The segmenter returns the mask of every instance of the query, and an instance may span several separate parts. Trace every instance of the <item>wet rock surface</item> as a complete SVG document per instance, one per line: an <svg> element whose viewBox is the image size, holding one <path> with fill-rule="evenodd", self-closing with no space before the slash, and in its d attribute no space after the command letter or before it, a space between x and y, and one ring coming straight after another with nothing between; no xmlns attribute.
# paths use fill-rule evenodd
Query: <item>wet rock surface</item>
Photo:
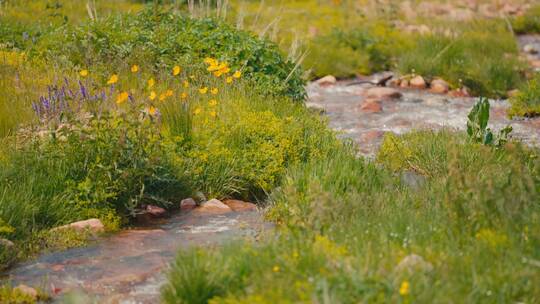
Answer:
<svg viewBox="0 0 540 304"><path fill-rule="evenodd" d="M22 285L38 287L55 295L55 302L62 303L65 295L74 292L85 294L95 303L159 303L159 292L166 279L164 272L178 250L196 246L210 246L240 238L253 238L265 230L271 229L271 225L263 221L260 212L252 211L230 212L223 214L189 212L173 215L168 219L142 229L126 230L108 237L104 237L89 246L44 255L35 261L29 262L12 269L4 279L14 286Z"/></svg>
<svg viewBox="0 0 540 304"><path fill-rule="evenodd" d="M465 130L468 113L477 99L466 97L453 97L448 94L433 94L426 90L390 88L385 88L362 84L355 85L345 82L339 82L331 87L322 87L312 84L308 85L308 93L309 99L307 105L321 110L329 119L330 127L341 132L341 137L353 139L359 146L360 154L369 157L373 157L381 143L385 132L391 132L401 134L417 129L430 129L435 130L446 128ZM513 128L512 137L521 140L530 145L540 145L540 118L516 118L512 120L507 118L506 111L509 106L508 101L494 99L491 103L491 113L489 127L496 131L510 124ZM376 98L381 107L380 111L366 110L373 108L372 102ZM393 98L388 99L387 95L391 89ZM383 93L377 96L372 92Z"/></svg>

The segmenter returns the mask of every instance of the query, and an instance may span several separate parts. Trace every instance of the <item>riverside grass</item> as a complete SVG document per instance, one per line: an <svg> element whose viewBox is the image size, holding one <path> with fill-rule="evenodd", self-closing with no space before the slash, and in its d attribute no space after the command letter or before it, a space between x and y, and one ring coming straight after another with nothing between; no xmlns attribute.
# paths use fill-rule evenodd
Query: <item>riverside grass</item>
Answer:
<svg viewBox="0 0 540 304"><path fill-rule="evenodd" d="M162 298L165 303L310 303L314 302L343 303L367 302L374 303L427 303L447 301L484 303L501 302L535 302L540 296L540 277L535 265L540 258L538 226L539 213L540 169L539 151L527 148L518 143L510 143L501 150L469 142L463 134L446 131L437 132L421 131L398 137L386 137L377 161L382 167L355 157L354 149L346 145L334 149L323 159L306 163L290 169L282 185L270 197L268 217L279 223L277 237L269 236L261 242L245 242L218 249L196 249L181 251L169 274L169 282L163 289ZM420 184L408 185L402 172L428 172ZM424 262L397 267L410 254L421 256Z"/></svg>

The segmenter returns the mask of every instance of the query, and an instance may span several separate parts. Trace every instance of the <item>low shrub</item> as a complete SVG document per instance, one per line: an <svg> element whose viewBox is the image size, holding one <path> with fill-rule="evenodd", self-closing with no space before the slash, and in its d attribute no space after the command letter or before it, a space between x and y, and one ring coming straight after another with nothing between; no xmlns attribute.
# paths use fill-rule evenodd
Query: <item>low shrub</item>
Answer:
<svg viewBox="0 0 540 304"><path fill-rule="evenodd" d="M515 17L512 21L512 26L516 34L534 34L540 33L540 5L535 5L531 8L521 16Z"/></svg>
<svg viewBox="0 0 540 304"><path fill-rule="evenodd" d="M536 75L536 76L525 84L521 89L517 95L510 98L511 107L508 111L508 115L511 117L516 116L524 116L529 117L533 116L540 115L540 75Z"/></svg>
<svg viewBox="0 0 540 304"><path fill-rule="evenodd" d="M175 65L203 68L202 61L205 57L213 57L228 63L233 71L239 70L256 84L255 88L266 95L285 95L299 100L304 98L305 94L301 72L294 63L286 60L282 57L276 45L266 40L262 40L247 32L240 31L220 21L209 19L194 19L169 12L158 12L148 9L136 14L119 15L88 23L74 28L66 27L57 29L43 36L28 53L62 62L63 59L67 64L83 68L89 66L100 66L104 68L129 64L137 64L158 70L166 67L171 68Z"/></svg>

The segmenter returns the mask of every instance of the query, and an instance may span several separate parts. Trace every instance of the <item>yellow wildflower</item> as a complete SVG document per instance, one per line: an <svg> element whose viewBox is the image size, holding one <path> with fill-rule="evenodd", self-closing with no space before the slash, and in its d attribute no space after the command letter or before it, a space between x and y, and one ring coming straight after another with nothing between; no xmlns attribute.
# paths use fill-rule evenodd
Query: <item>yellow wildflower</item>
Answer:
<svg viewBox="0 0 540 304"><path fill-rule="evenodd" d="M137 73L139 70L139 66L137 65L133 65L131 68L131 72L133 73Z"/></svg>
<svg viewBox="0 0 540 304"><path fill-rule="evenodd" d="M211 65L216 65L217 63L217 61L213 58L208 57L204 59L204 63Z"/></svg>
<svg viewBox="0 0 540 304"><path fill-rule="evenodd" d="M88 76L89 73L88 70L84 69L79 72L80 76L84 77Z"/></svg>
<svg viewBox="0 0 540 304"><path fill-rule="evenodd" d="M400 295L405 296L409 294L410 290L410 285L408 281L403 281L401 284L399 291Z"/></svg>
<svg viewBox="0 0 540 304"><path fill-rule="evenodd" d="M200 88L199 91L201 94L206 94L208 92L208 88L206 87L202 87L204 88Z"/></svg>
<svg viewBox="0 0 540 304"><path fill-rule="evenodd" d="M116 102L117 104L121 104L125 102L129 98L129 94L127 92L124 92L120 93L117 97Z"/></svg>
<svg viewBox="0 0 540 304"><path fill-rule="evenodd" d="M295 259L299 257L299 253L295 250L292 255L294 257L292 258L296 258Z"/></svg>
<svg viewBox="0 0 540 304"><path fill-rule="evenodd" d="M277 265L275 265L272 269L272 271L277 273L278 272L280 271L280 267Z"/></svg>
<svg viewBox="0 0 540 304"><path fill-rule="evenodd" d="M160 93L159 100L160 101L164 101L165 100L167 96L166 97L166 93L162 93L161 95Z"/></svg>
<svg viewBox="0 0 540 304"><path fill-rule="evenodd" d="M151 88L155 85L155 80L152 78L151 77L148 81L148 87Z"/></svg>
<svg viewBox="0 0 540 304"><path fill-rule="evenodd" d="M212 111L208 114L212 117L215 118L217 115L216 111Z"/></svg>
<svg viewBox="0 0 540 304"><path fill-rule="evenodd" d="M118 78L119 79L117 74L113 74L108 81L107 84L112 85L110 84L114 84L118 82Z"/></svg>
<svg viewBox="0 0 540 304"><path fill-rule="evenodd" d="M242 73L240 71L236 71L235 73L234 71L233 77L238 79L239 78L241 77Z"/></svg>
<svg viewBox="0 0 540 304"><path fill-rule="evenodd" d="M223 75L222 71L218 70L218 71L213 72L214 76L219 78L220 77Z"/></svg>
<svg viewBox="0 0 540 304"><path fill-rule="evenodd" d="M170 89L165 92L166 97L170 97L173 96L174 93L172 89L171 91Z"/></svg>
<svg viewBox="0 0 540 304"><path fill-rule="evenodd" d="M230 76L226 78L226 83L230 84L231 83L233 82L233 77Z"/></svg>
<svg viewBox="0 0 540 304"><path fill-rule="evenodd" d="M212 89L211 90L211 94L213 95L217 95L218 93L218 88L214 88Z"/></svg>
<svg viewBox="0 0 540 304"><path fill-rule="evenodd" d="M155 91L151 91L149 97L150 100L154 100L157 96L156 92Z"/></svg>
<svg viewBox="0 0 540 304"><path fill-rule="evenodd" d="M213 99L212 98L209 102L209 105L212 106L216 106L217 104L217 100Z"/></svg>
<svg viewBox="0 0 540 304"><path fill-rule="evenodd" d="M173 76L176 76L180 74L181 70L182 69L178 66L174 66L173 71Z"/></svg>
<svg viewBox="0 0 540 304"><path fill-rule="evenodd" d="M202 109L198 107L194 110L193 114L196 115L200 114L202 111Z"/></svg>
<svg viewBox="0 0 540 304"><path fill-rule="evenodd" d="M152 116L156 115L157 111L157 109L155 107L151 106L147 108L147 113Z"/></svg>
<svg viewBox="0 0 540 304"><path fill-rule="evenodd" d="M188 88L189 86L189 82L185 80L183 82L183 86L184 88Z"/></svg>
<svg viewBox="0 0 540 304"><path fill-rule="evenodd" d="M181 94L181 98L184 99L185 99L189 96L188 95L186 92L182 92Z"/></svg>

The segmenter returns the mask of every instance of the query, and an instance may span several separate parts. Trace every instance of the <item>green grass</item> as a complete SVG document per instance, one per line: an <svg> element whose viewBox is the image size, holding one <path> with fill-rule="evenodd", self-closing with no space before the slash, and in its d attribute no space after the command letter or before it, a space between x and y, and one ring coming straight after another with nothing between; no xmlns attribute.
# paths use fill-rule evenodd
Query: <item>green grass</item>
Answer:
<svg viewBox="0 0 540 304"><path fill-rule="evenodd" d="M525 84L518 94L510 99L511 107L508 112L510 117L517 116L528 116L530 117L540 115L540 76L536 74L536 76Z"/></svg>
<svg viewBox="0 0 540 304"><path fill-rule="evenodd" d="M534 5L522 16L518 16L512 20L512 26L516 34L536 34L540 33L540 5Z"/></svg>
<svg viewBox="0 0 540 304"><path fill-rule="evenodd" d="M282 303L315 302L337 303L374 302L378 303L399 302L429 303L447 301L484 303L501 302L534 302L540 297L539 276L535 265L540 257L538 228L539 208L537 203L540 187L540 167L539 152L514 143L501 150L470 143L463 135L444 131L439 133L421 132L386 139L378 159L383 168L356 158L348 147L339 148L324 160L301 165L289 171L284 183L271 197L270 217L281 223L277 238L271 237L260 243L233 244L222 249L190 250L179 253L163 292L163 300L167 303ZM400 261L409 254L419 254L430 266L418 266L410 272L395 269ZM410 187L400 177L402 171L429 172L419 186ZM408 292L399 293L404 281L410 285Z"/></svg>
<svg viewBox="0 0 540 304"><path fill-rule="evenodd" d="M484 22L477 21L462 25L447 25L456 30L455 37L447 36L436 33L416 38L414 48L408 50L398 58L398 68L403 74L415 73L430 79L434 77L441 77L457 87L466 86L475 96L484 96L503 97L507 95L507 91L517 88L524 79L519 72L526 68L518 58L518 49L514 36L507 29L505 23L496 21Z"/></svg>

